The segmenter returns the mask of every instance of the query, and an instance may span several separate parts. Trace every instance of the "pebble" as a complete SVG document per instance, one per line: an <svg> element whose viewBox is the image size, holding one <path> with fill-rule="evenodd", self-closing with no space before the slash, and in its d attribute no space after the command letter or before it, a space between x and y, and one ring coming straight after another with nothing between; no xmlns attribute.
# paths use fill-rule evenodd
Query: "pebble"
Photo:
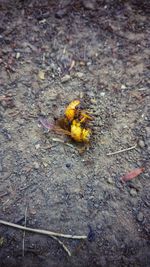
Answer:
<svg viewBox="0 0 150 267"><path fill-rule="evenodd" d="M40 144L38 142L35 146L36 149L39 149L40 148Z"/></svg>
<svg viewBox="0 0 150 267"><path fill-rule="evenodd" d="M143 140L139 140L138 144L140 148L144 148L145 146L145 144Z"/></svg>
<svg viewBox="0 0 150 267"><path fill-rule="evenodd" d="M137 196L137 192L133 187L130 191L130 195L133 197L136 197Z"/></svg>
<svg viewBox="0 0 150 267"><path fill-rule="evenodd" d="M39 169L39 167L40 167L38 162L34 162L33 165L34 165L34 169Z"/></svg>
<svg viewBox="0 0 150 267"><path fill-rule="evenodd" d="M84 96L84 93L82 92L80 92L79 97L81 100Z"/></svg>
<svg viewBox="0 0 150 267"><path fill-rule="evenodd" d="M97 100L93 98L89 101L91 101L91 104L97 104Z"/></svg>
<svg viewBox="0 0 150 267"><path fill-rule="evenodd" d="M70 80L71 78L71 76L67 74L61 78L61 82L64 83Z"/></svg>
<svg viewBox="0 0 150 267"><path fill-rule="evenodd" d="M142 222L144 220L144 216L142 212L139 212L137 215L137 220L138 222Z"/></svg>
<svg viewBox="0 0 150 267"><path fill-rule="evenodd" d="M84 73L80 72L76 72L75 75L75 77L80 78L82 78L84 75Z"/></svg>
<svg viewBox="0 0 150 267"><path fill-rule="evenodd" d="M122 91L123 90L127 88L126 87L123 83L121 86Z"/></svg>
<svg viewBox="0 0 150 267"><path fill-rule="evenodd" d="M20 57L20 52L17 52L16 55L16 59L19 59Z"/></svg>
<svg viewBox="0 0 150 267"><path fill-rule="evenodd" d="M105 92L101 92L100 95L100 96L104 97L105 96Z"/></svg>
<svg viewBox="0 0 150 267"><path fill-rule="evenodd" d="M96 4L95 0L89 0L91 1L87 0L84 0L82 1L84 8L91 10L95 10L95 2Z"/></svg>
<svg viewBox="0 0 150 267"><path fill-rule="evenodd" d="M108 176L107 183L112 184L113 184L113 180L110 176L109 178Z"/></svg>
<svg viewBox="0 0 150 267"><path fill-rule="evenodd" d="M99 208L99 204L98 203L94 203L94 206L97 210Z"/></svg>
<svg viewBox="0 0 150 267"><path fill-rule="evenodd" d="M48 167L48 163L47 162L43 162L43 164L45 168Z"/></svg>

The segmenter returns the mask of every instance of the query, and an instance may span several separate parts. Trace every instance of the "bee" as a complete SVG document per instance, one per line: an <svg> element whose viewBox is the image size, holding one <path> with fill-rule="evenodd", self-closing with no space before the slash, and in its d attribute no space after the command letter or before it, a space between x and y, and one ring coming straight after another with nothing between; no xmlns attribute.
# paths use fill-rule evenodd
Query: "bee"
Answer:
<svg viewBox="0 0 150 267"><path fill-rule="evenodd" d="M65 116L68 121L68 122L72 122L73 120L77 118L81 124L82 123L83 123L87 121L88 120L92 120L92 117L86 113L85 114L84 110L81 110L81 109L79 105L80 105L80 100L73 100L67 107L65 111Z"/></svg>
<svg viewBox="0 0 150 267"><path fill-rule="evenodd" d="M73 100L67 107L65 111L65 116L69 122L73 122L72 121L75 117L78 111L77 112L78 108L79 104L80 106L80 100Z"/></svg>
<svg viewBox="0 0 150 267"><path fill-rule="evenodd" d="M86 124L88 120L92 120L92 117L79 107L80 103L80 100L73 100L67 107L64 113L64 117L61 118L57 120L55 124L51 124L46 121L48 120L40 119L41 124L50 131L53 131L58 134L63 134L71 137L74 141L82 143L89 143L89 142L92 132L90 128L86 127L87 126Z"/></svg>
<svg viewBox="0 0 150 267"><path fill-rule="evenodd" d="M78 120L73 120L72 124L71 125L71 136L75 141L80 142L88 143L91 135L91 130L88 128L84 128L81 126L81 122L77 121Z"/></svg>
<svg viewBox="0 0 150 267"><path fill-rule="evenodd" d="M82 127L80 122L76 120L73 120L71 126L70 130L67 130L63 128L58 125L52 124L53 123L48 123L48 121L44 119L40 119L40 122L44 127L45 128L58 134L63 134L71 137L74 141L79 142L88 143L90 139L91 134L91 130L88 128L84 128Z"/></svg>

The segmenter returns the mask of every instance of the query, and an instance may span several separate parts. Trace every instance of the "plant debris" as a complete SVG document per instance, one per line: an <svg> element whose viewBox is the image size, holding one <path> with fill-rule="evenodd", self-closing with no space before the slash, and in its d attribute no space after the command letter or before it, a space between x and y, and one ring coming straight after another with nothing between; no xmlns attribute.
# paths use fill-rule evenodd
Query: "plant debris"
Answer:
<svg viewBox="0 0 150 267"><path fill-rule="evenodd" d="M1 220L0 219L0 224L1 224L12 227L18 229L31 232L40 234L49 236L54 239L57 240L57 241L63 248L67 253L70 257L71 255L71 254L67 247L66 247L62 241L57 238L60 237L61 237L69 239L87 239L87 236L85 235L79 236L81 235L74 235L58 233L46 230L30 228L25 226L23 226L16 224ZM3 245L3 238L1 241ZM24 249L23 252L24 254Z"/></svg>
<svg viewBox="0 0 150 267"><path fill-rule="evenodd" d="M139 168L137 168L133 170L121 177L121 181L126 182L131 180L135 178L140 175L140 174L144 172L145 168L143 167Z"/></svg>

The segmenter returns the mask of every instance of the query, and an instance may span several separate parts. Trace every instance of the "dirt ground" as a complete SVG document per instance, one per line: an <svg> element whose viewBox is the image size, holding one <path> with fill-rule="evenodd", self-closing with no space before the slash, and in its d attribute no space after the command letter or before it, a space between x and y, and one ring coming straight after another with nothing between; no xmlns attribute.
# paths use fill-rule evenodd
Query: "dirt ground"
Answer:
<svg viewBox="0 0 150 267"><path fill-rule="evenodd" d="M149 86L149 27L148 1L107 0L95 1L64 1L60 2L47 0L39 1L19 1L0 0L0 177L0 219L22 225L34 228L45 229L61 233L88 236L85 240L60 239L71 252L71 258L57 241L49 237L22 231L0 224L0 266L19 267L39 266L41 267L76 266L121 267L119 266L146 267L150 266L150 185L149 168L150 138L149 109L150 105ZM95 116L91 126L93 131L90 147L83 153L79 154L79 145L74 143L70 138L46 131L39 123L39 117L44 117L51 122L62 114L67 104L72 100L80 97L86 107ZM131 181L121 183L121 177L137 168L144 168L144 172ZM126 151L112 155L108 154L122 149ZM58 143L57 138L62 141Z"/></svg>

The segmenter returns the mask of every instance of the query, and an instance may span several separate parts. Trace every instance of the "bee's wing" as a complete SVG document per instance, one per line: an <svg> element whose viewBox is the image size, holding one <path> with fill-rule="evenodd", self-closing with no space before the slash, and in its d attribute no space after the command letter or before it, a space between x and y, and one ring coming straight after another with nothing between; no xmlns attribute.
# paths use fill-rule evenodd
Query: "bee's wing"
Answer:
<svg viewBox="0 0 150 267"><path fill-rule="evenodd" d="M62 128L58 126L54 126L53 129L53 131L59 134L64 134L70 136L71 136L71 132L67 131L69 130L62 129Z"/></svg>
<svg viewBox="0 0 150 267"><path fill-rule="evenodd" d="M54 124L55 123L49 123L46 119L42 118L39 118L39 122L41 123L43 127L49 130L53 130Z"/></svg>

